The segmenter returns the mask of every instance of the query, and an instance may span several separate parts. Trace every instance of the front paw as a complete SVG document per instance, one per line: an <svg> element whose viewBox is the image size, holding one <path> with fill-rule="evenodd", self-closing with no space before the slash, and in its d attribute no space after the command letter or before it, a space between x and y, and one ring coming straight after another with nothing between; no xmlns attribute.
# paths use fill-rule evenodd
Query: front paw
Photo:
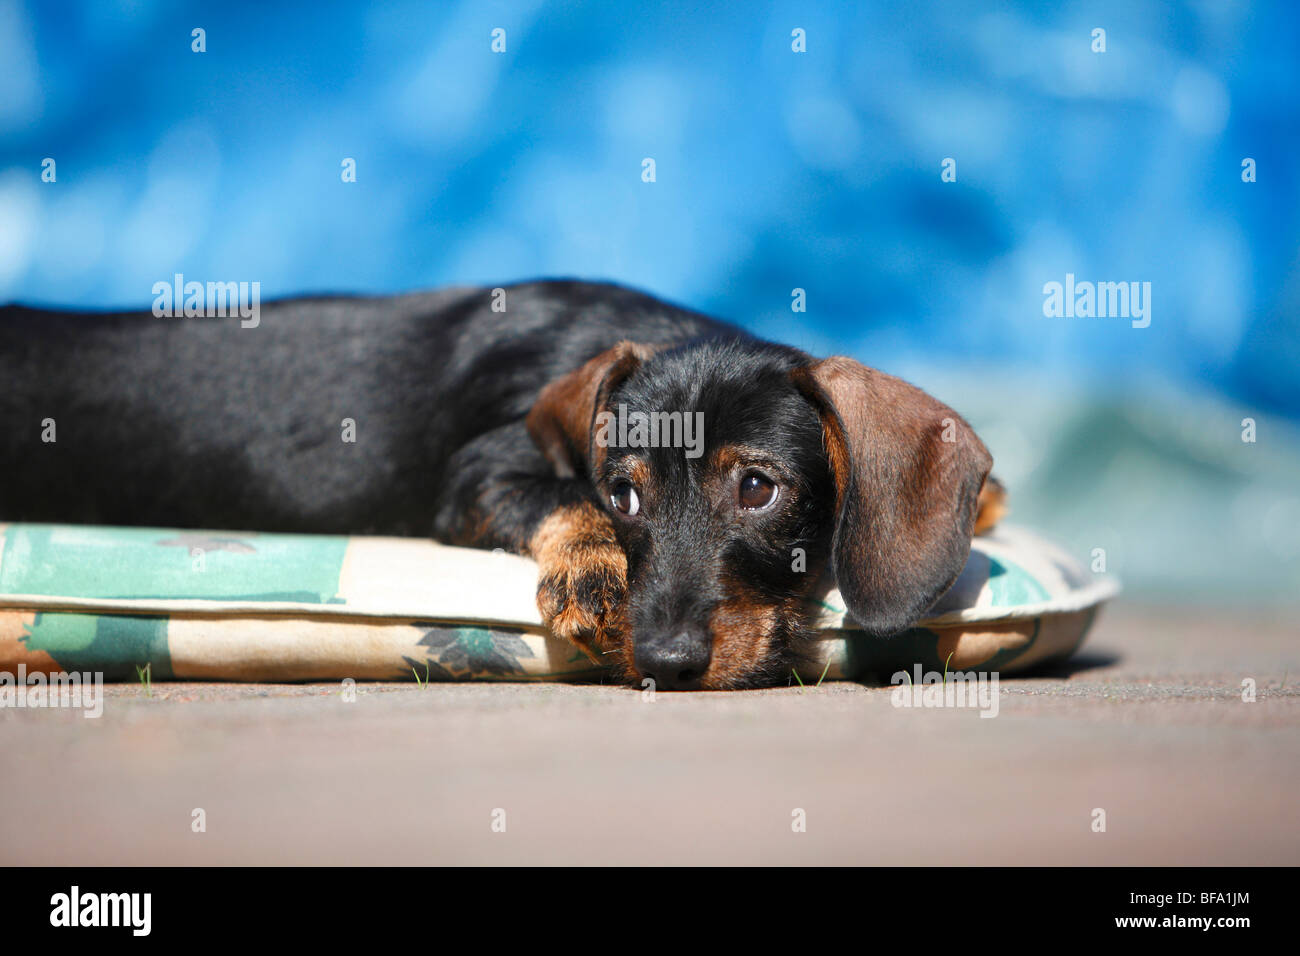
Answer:
<svg viewBox="0 0 1300 956"><path fill-rule="evenodd" d="M607 516L593 505L584 504L559 508L545 519L531 540L529 549L539 566L537 601L541 616L553 633L571 641L584 649L612 650L623 631L622 617L627 592L625 556Z"/></svg>

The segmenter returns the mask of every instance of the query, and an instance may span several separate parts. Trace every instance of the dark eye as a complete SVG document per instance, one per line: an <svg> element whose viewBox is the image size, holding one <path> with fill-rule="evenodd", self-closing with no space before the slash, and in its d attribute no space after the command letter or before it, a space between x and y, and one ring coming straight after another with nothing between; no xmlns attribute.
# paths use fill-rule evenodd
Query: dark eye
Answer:
<svg viewBox="0 0 1300 956"><path fill-rule="evenodd" d="M639 498L635 489L629 481L619 481L612 486L610 497L610 501L613 507L623 514L630 516L637 514L639 510Z"/></svg>
<svg viewBox="0 0 1300 956"><path fill-rule="evenodd" d="M742 508L750 510L758 510L770 506L776 499L778 490L776 485L763 475L756 473L749 473L742 479L739 489L739 503Z"/></svg>

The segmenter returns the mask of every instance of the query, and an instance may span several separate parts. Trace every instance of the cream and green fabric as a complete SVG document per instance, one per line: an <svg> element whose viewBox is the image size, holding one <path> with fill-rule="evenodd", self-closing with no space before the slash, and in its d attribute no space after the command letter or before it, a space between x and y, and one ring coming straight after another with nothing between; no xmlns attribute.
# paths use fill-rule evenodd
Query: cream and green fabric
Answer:
<svg viewBox="0 0 1300 956"><path fill-rule="evenodd" d="M466 680L600 680L605 674L583 652L546 632L534 604L536 566L519 556L457 548L415 539L286 535L29 524L0 525L0 670L103 672L105 680L136 680L138 667L150 665L153 679L276 681L395 679ZM1011 673L1070 655L1083 641L1099 606L1116 592L1114 581L1084 572L1068 555L1024 530L1008 528L978 539L962 577L918 626L890 640L869 640L854 631L837 591L828 588L819 602L822 639L803 679L867 679L919 664L928 669L980 669Z"/></svg>

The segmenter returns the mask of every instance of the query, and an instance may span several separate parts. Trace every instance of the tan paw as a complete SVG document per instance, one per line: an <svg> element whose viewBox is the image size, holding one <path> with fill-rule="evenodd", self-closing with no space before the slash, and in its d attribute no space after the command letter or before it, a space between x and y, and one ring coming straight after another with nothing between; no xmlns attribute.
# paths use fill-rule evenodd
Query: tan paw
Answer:
<svg viewBox="0 0 1300 956"><path fill-rule="evenodd" d="M617 540L608 517L594 505L583 505L563 507L547 517L531 540L529 549L539 566L537 601L541 616L552 632L590 651L606 652L618 645L623 629L623 611L627 592L625 555Z"/></svg>

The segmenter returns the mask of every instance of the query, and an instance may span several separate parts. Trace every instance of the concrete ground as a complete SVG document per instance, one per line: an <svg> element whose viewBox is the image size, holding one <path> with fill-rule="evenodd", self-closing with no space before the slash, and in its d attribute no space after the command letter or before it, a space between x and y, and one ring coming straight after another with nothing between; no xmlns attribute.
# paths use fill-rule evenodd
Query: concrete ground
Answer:
<svg viewBox="0 0 1300 956"><path fill-rule="evenodd" d="M68 710L1 710L0 864L370 864L375 863L1300 864L1300 649L1294 617L1281 611L1253 618L1119 606L1105 611L1083 652L1055 673L1003 681L999 717L983 720L972 710L910 710L891 707L889 690L846 683L747 693L658 694L647 703L638 692L604 686L360 684L355 702L344 702L336 685L157 684L148 698L137 685L112 687L100 720ZM1256 681L1256 702L1241 700L1244 678ZM195 808L205 811L206 832L191 829ZM1095 808L1105 810L1105 832L1092 831ZM807 831L793 830L800 809Z"/></svg>

